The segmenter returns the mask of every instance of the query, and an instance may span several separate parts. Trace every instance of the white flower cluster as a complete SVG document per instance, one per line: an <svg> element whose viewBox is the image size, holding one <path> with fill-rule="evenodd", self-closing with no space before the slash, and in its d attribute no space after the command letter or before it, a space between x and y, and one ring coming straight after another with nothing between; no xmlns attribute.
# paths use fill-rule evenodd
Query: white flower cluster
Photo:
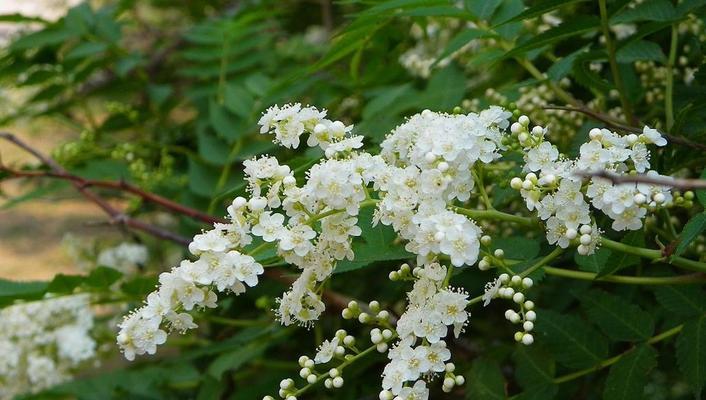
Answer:
<svg viewBox="0 0 706 400"><path fill-rule="evenodd" d="M463 378L454 377L452 364L446 363L452 356L443 339L447 336L449 327L453 326L454 334L457 338L466 324L470 315L466 310L469 298L465 292L452 289L446 284L448 271L446 267L436 263L431 263L421 267L414 268L410 276L409 267L405 263L397 273L396 278L411 277L414 281L413 289L407 294L408 300L407 309L397 322L396 333L400 340L388 352L389 361L383 372L381 399L428 399L428 391L424 378L428 379L436 374L445 373L443 389L450 392L456 384L463 384Z"/></svg>
<svg viewBox="0 0 706 400"><path fill-rule="evenodd" d="M472 265L478 258L480 229L472 220L448 209L454 200L465 201L469 199L474 185L473 172L477 162L489 163L500 157L498 150L505 149L502 144L503 130L507 128L511 114L498 107L492 107L478 114L452 115L432 112L427 110L410 118L406 123L396 128L381 144L381 155L388 166L377 175L373 187L380 192L381 201L378 206L376 219L386 225L391 225L402 238L408 240L407 250L418 255L418 263L422 265L432 260L439 254L447 255L454 266Z"/></svg>
<svg viewBox="0 0 706 400"><path fill-rule="evenodd" d="M0 399L10 399L27 391L39 391L70 379L72 373L81 365L95 356L96 344L91 335L93 324L93 314L90 308L88 295L73 295L13 305L0 310L0 391Z"/></svg>
<svg viewBox="0 0 706 400"><path fill-rule="evenodd" d="M214 289L220 292L229 291L238 294L245 292L245 285L254 286L258 283L258 276L264 272L263 267L251 256L243 254L234 249L250 243L251 239L246 232L248 222L239 218L239 214L233 213L229 224L216 224L213 230L196 235L189 247L190 252L199 258L195 261L183 260L179 266L159 275L159 288L147 296L144 306L127 315L119 325L120 331L117 337L117 341L127 359L133 360L135 355L154 354L157 346L166 342L167 334L162 328L165 324L169 329L183 332L197 327L191 315L182 311L189 311L195 308L215 308L217 298Z"/></svg>
<svg viewBox="0 0 706 400"><path fill-rule="evenodd" d="M214 290L241 293L245 284L253 287L264 268L252 257L269 246L276 248L277 256L301 269L300 276L278 301L277 316L286 325L294 323L310 326L326 308L320 297L320 284L330 277L337 261L354 258L351 239L361 234L357 218L360 207L378 205L373 220L393 227L402 238L408 240L407 250L417 254L419 266L429 264L440 255L448 256L454 266L474 264L478 258L480 229L472 220L449 209L454 200L467 201L474 186L473 173L476 162L488 163L499 157L503 132L508 126L510 113L495 106L479 114L451 115L426 111L411 118L392 132L382 144L382 154L377 156L358 150L362 145L362 136L351 136L352 126L326 119L326 111L294 104L269 107L260 120L262 133L273 132L277 142L286 147L298 148L301 135L308 134L307 145L322 147L327 157L308 170L306 182L300 187L290 168L267 156L245 161L244 167L251 199L236 198L228 209L230 224L215 224L215 229L195 236L188 248L198 261L183 261L179 267L161 275L159 289L148 296L145 306L126 317L120 326L118 341L127 358L133 359L136 354L152 353L167 339L162 325L181 332L197 327L187 312L195 307L215 307L216 295ZM260 237L261 243L245 255L243 248L253 243L253 236ZM379 192L380 200L370 198L370 185Z"/></svg>
<svg viewBox="0 0 706 400"><path fill-rule="evenodd" d="M148 251L146 246L134 243L125 242L116 246L105 249L98 254L97 261L97 265L111 267L125 274L131 274L136 272L138 266L143 265L148 261Z"/></svg>
<svg viewBox="0 0 706 400"><path fill-rule="evenodd" d="M648 210L671 203L672 197L668 187L646 184L614 184L605 178L595 177L583 177L582 172L608 171L621 175L647 172L647 176L664 177L650 169L648 144L663 146L667 143L658 131L645 126L642 134L621 136L609 130L594 128L589 133L590 141L581 145L579 157L572 160L562 156L556 146L544 140L546 129L538 125L529 130L530 119L522 115L511 127L525 151L525 178L514 177L510 185L521 192L529 211L536 210L540 218L546 222L548 242L566 249L572 242L578 242L578 253L585 255L592 254L599 243L600 232L590 215L590 205L600 210L613 220L611 228L617 231L639 229Z"/></svg>
<svg viewBox="0 0 706 400"><path fill-rule="evenodd" d="M496 297L511 300L520 307L518 312L510 308L505 311L505 318L513 324L520 324L523 330L515 333L514 337L516 341L526 345L530 345L534 342L534 338L530 332L534 329L534 323L536 319L536 315L534 302L526 299L524 291L532 287L534 282L531 278L514 275L511 277L508 273L503 273L493 281L486 284L485 291L482 298L486 307Z"/></svg>

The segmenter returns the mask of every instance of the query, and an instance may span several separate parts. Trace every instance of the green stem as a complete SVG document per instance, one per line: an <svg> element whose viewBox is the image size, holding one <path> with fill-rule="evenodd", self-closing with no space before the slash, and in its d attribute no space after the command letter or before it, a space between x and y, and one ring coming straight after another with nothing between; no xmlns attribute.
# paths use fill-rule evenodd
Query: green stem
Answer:
<svg viewBox="0 0 706 400"><path fill-rule="evenodd" d="M349 365L375 351L377 346L375 343L361 352L347 359L343 362L336 368L340 372ZM296 391L293 395L296 397L298 397L307 391L312 387L317 384L329 377L329 373L323 373L318 376L316 382L308 384L301 388ZM393 335L390 339L384 342L389 342L395 339L397 335Z"/></svg>
<svg viewBox="0 0 706 400"><path fill-rule="evenodd" d="M243 141L242 139L238 139L235 143L231 151L228 156L225 164L222 170L213 193L220 193L223 188L227 182L230 175L231 168L233 163L235 159L239 153L242 147ZM218 203L219 199L219 196L215 196L209 204L208 211L209 214L213 214L215 207Z"/></svg>
<svg viewBox="0 0 706 400"><path fill-rule="evenodd" d="M317 221L332 215L338 214L345 211L341 209L336 209L334 210L330 210L313 216L306 221L306 224L310 224ZM360 203L359 208L365 208L373 206L380 201L377 199L370 199L364 201Z"/></svg>
<svg viewBox="0 0 706 400"><path fill-rule="evenodd" d="M531 218L519 216L499 211L494 209L490 210L473 210L465 208L452 206L451 209L460 214L468 216L474 219L491 219L511 222L530 227L537 225L537 221Z"/></svg>
<svg viewBox="0 0 706 400"><path fill-rule="evenodd" d="M623 357L628 354L631 350L628 351L604 360L600 362L596 366L572 373L555 378L553 382L556 384L567 382L602 369L612 365L619 361ZM684 325L680 325L673 328L651 338L645 343L652 344L662 341L679 333L682 329Z"/></svg>
<svg viewBox="0 0 706 400"><path fill-rule="evenodd" d="M631 124L633 119L632 110L626 94L621 74L620 73L616 57L616 51L615 44L611 36L607 11L606 0L599 0L599 5L601 20L601 26L606 43L611 71L616 88L618 91L623 110L625 114L627 123Z"/></svg>
<svg viewBox="0 0 706 400"><path fill-rule="evenodd" d="M561 247L556 247L553 251L533 265L521 273L520 274L521 277L525 277L529 275L536 270L544 266L562 254L564 249L560 248Z"/></svg>
<svg viewBox="0 0 706 400"><path fill-rule="evenodd" d="M602 277L597 277L597 274L588 272L571 270L551 267L545 267L544 271L549 275L581 280L605 282L617 283L635 285L668 285L683 284L706 283L706 277L701 274L694 274L678 276L662 277L642 277L613 275Z"/></svg>
<svg viewBox="0 0 706 400"><path fill-rule="evenodd" d="M665 115L667 132L671 131L674 121L673 96L674 66L676 61L676 57L678 41L678 34L677 25L673 23L671 31L671 39L669 56L667 66L667 72L665 94Z"/></svg>
<svg viewBox="0 0 706 400"><path fill-rule="evenodd" d="M477 186L482 198L487 210L495 209L492 204L485 189L485 185L483 179L483 174L482 167L478 166L477 169L472 171L473 176L477 182Z"/></svg>
<svg viewBox="0 0 706 400"><path fill-rule="evenodd" d="M706 272L706 263L687 259L682 257L672 257L668 259L664 256L660 250L656 250L637 247L614 241L602 236L601 241L602 245L606 248L637 256L655 261L663 261L682 268L699 272Z"/></svg>

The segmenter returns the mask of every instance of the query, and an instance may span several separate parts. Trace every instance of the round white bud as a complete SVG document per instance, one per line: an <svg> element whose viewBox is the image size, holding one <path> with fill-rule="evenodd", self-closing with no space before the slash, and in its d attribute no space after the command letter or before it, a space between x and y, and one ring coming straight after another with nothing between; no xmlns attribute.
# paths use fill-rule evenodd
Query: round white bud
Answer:
<svg viewBox="0 0 706 400"><path fill-rule="evenodd" d="M633 200L635 204L640 205L646 203L647 199L647 198L644 194L640 193L638 193L634 195Z"/></svg>
<svg viewBox="0 0 706 400"><path fill-rule="evenodd" d="M526 126L528 126L530 122L529 118L525 115L521 115L518 119L518 121L521 125Z"/></svg>
<svg viewBox="0 0 706 400"><path fill-rule="evenodd" d="M507 320L511 320L513 315L517 313L515 311L511 309L507 309L504 315Z"/></svg>
<svg viewBox="0 0 706 400"><path fill-rule="evenodd" d="M478 268L482 271L484 271L490 269L491 266L489 262L485 259L481 259L478 264Z"/></svg>
<svg viewBox="0 0 706 400"><path fill-rule="evenodd" d="M388 340L392 338L393 334L393 333L390 329L386 329L382 331L382 335L385 340Z"/></svg>
<svg viewBox="0 0 706 400"><path fill-rule="evenodd" d="M582 244L577 247L577 251L579 255L583 255L584 256L588 255L590 248L586 245L585 245Z"/></svg>
<svg viewBox="0 0 706 400"><path fill-rule="evenodd" d="M369 322L370 321L370 317L369 314L362 312L358 317L359 322L364 324Z"/></svg>
<svg viewBox="0 0 706 400"><path fill-rule="evenodd" d="M516 313L512 315L510 319L510 322L515 323L519 323L521 319L521 316L517 313Z"/></svg>
<svg viewBox="0 0 706 400"><path fill-rule="evenodd" d="M635 144L638 140L638 136L635 134L630 134L625 137L628 144L631 145Z"/></svg>
<svg viewBox="0 0 706 400"><path fill-rule="evenodd" d="M299 373L300 377L305 378L312 374L311 373L310 369L305 367L306 368L302 368Z"/></svg>
<svg viewBox="0 0 706 400"><path fill-rule="evenodd" d="M534 183L529 180L524 180L522 184L522 189L529 190L530 190L534 187Z"/></svg>
<svg viewBox="0 0 706 400"><path fill-rule="evenodd" d="M524 300L524 294L520 292L518 292L513 295L513 301L518 304L522 303Z"/></svg>
<svg viewBox="0 0 706 400"><path fill-rule="evenodd" d="M335 354L339 356L341 356L345 354L345 347L341 346L337 346L335 350Z"/></svg>
<svg viewBox="0 0 706 400"><path fill-rule="evenodd" d="M382 310L377 314L377 318L381 320L388 320L390 315L389 316L389 312L386 310Z"/></svg>
<svg viewBox="0 0 706 400"><path fill-rule="evenodd" d="M454 363L453 363L450 362L445 364L445 371L450 373L455 371L455 367L456 368Z"/></svg>
<svg viewBox="0 0 706 400"><path fill-rule="evenodd" d="M592 232L592 227L589 225L582 225L580 228L580 233L583 234L591 234Z"/></svg>
<svg viewBox="0 0 706 400"><path fill-rule="evenodd" d="M349 335L344 338L343 343L347 346L351 346L355 344L355 338L352 336Z"/></svg>
<svg viewBox="0 0 706 400"><path fill-rule="evenodd" d="M512 133L519 133L522 129L522 125L517 122L516 122L511 125L510 129Z"/></svg>
<svg viewBox="0 0 706 400"><path fill-rule="evenodd" d="M577 229L570 228L568 229L567 229L565 233L565 237L570 240L572 240L576 238L578 234L579 233L575 230Z"/></svg>
<svg viewBox="0 0 706 400"><path fill-rule="evenodd" d="M465 377L461 375L457 375L455 379L455 382L457 386L460 386L464 384L465 382Z"/></svg>
<svg viewBox="0 0 706 400"><path fill-rule="evenodd" d="M481 244L486 245L486 246L490 244L492 240L490 236L488 235L482 235L480 239Z"/></svg>
<svg viewBox="0 0 706 400"><path fill-rule="evenodd" d="M527 333L523 335L521 340L524 345L531 345L534 341L534 339L532 335L528 333Z"/></svg>
<svg viewBox="0 0 706 400"><path fill-rule="evenodd" d="M523 324L523 329L528 332L533 330L534 326L534 323L530 321L525 321Z"/></svg>
<svg viewBox="0 0 706 400"><path fill-rule="evenodd" d="M504 250L502 249L496 249L494 252L494 256L498 258L503 258L504 256Z"/></svg>
<svg viewBox="0 0 706 400"><path fill-rule="evenodd" d="M507 283L510 278L510 276L506 273L504 273L500 275L499 278L498 278L501 283Z"/></svg>
<svg viewBox="0 0 706 400"><path fill-rule="evenodd" d="M521 332L519 331L515 333L514 336L515 341L519 342L520 341L521 341L524 334L524 332Z"/></svg>
<svg viewBox="0 0 706 400"><path fill-rule="evenodd" d="M448 170L449 168L449 164L446 162L441 162L437 165L437 169L442 172L444 172Z"/></svg>
<svg viewBox="0 0 706 400"><path fill-rule="evenodd" d="M388 349L388 347L387 343L383 343L385 342L377 344L376 349L377 351L381 353L385 353Z"/></svg>
<svg viewBox="0 0 706 400"><path fill-rule="evenodd" d="M581 244L588 246L592 242L592 238L591 235L587 234L583 234L582 236L581 234L580 240L579 238Z"/></svg>
<svg viewBox="0 0 706 400"><path fill-rule="evenodd" d="M659 204L663 203L666 199L665 195L662 193L657 193L653 196L653 200L658 204Z"/></svg>
<svg viewBox="0 0 706 400"><path fill-rule="evenodd" d="M235 209L239 209L243 207L247 204L247 200L243 197L239 196L233 200L232 204Z"/></svg>
<svg viewBox="0 0 706 400"><path fill-rule="evenodd" d="M333 386L332 379L328 378L326 378L324 382L324 384L325 388L330 389L332 389Z"/></svg>
<svg viewBox="0 0 706 400"><path fill-rule="evenodd" d="M310 374L306 379L307 383L312 384L316 383L317 381L317 376L314 374Z"/></svg>
<svg viewBox="0 0 706 400"><path fill-rule="evenodd" d="M427 162L431 163L435 161L436 160L436 156L435 154L431 152L427 152L424 157Z"/></svg>
<svg viewBox="0 0 706 400"><path fill-rule="evenodd" d="M389 391L388 390L384 390L379 393L379 400L392 400L394 395Z"/></svg>
<svg viewBox="0 0 706 400"><path fill-rule="evenodd" d="M529 138L528 134L524 132L523 132L518 135L518 139L521 144L525 143Z"/></svg>
<svg viewBox="0 0 706 400"><path fill-rule="evenodd" d="M521 281L522 278L518 275L513 275L511 279L511 284L516 285L518 285Z"/></svg>
<svg viewBox="0 0 706 400"><path fill-rule="evenodd" d="M601 129L597 128L593 128L589 131L589 135L590 139L595 140L599 140L603 137Z"/></svg>
<svg viewBox="0 0 706 400"><path fill-rule="evenodd" d="M320 124L316 124L314 128L314 133L316 134L320 134L326 131L327 129L327 128L324 124L318 123Z"/></svg>
<svg viewBox="0 0 706 400"><path fill-rule="evenodd" d="M513 177L510 182L510 184L511 188L517 190L521 189L523 185L523 181L521 178L517 177Z"/></svg>
<svg viewBox="0 0 706 400"><path fill-rule="evenodd" d="M540 126L534 126L532 129L531 133L536 136L540 136L543 135L544 131L544 129Z"/></svg>
<svg viewBox="0 0 706 400"><path fill-rule="evenodd" d="M536 313L533 311L529 311L525 313L525 316L526 320L531 321L535 321L536 319Z"/></svg>
<svg viewBox="0 0 706 400"><path fill-rule="evenodd" d="M338 376L333 379L333 386L336 388L340 388L343 386L344 382L343 378L339 376Z"/></svg>
<svg viewBox="0 0 706 400"><path fill-rule="evenodd" d="M526 277L522 279L522 285L523 287L528 289L532 287L533 285L533 280L531 279L532 278Z"/></svg>
<svg viewBox="0 0 706 400"><path fill-rule="evenodd" d="M248 205L251 210L256 211L263 210L267 205L267 199L262 197L254 197L256 198L252 198L248 201Z"/></svg>
<svg viewBox="0 0 706 400"><path fill-rule="evenodd" d="M529 300L524 303L524 308L527 310L533 310L535 305L533 301Z"/></svg>
<svg viewBox="0 0 706 400"><path fill-rule="evenodd" d="M345 125L343 122L339 121L334 121L332 124L332 128L335 130L340 132L341 131L345 130Z"/></svg>

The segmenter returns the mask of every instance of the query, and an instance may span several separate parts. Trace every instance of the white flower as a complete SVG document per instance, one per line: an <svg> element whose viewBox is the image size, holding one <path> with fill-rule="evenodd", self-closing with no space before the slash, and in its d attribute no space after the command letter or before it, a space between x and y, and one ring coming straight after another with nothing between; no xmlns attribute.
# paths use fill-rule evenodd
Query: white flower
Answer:
<svg viewBox="0 0 706 400"><path fill-rule="evenodd" d="M284 232L283 222L284 224L284 215L267 211L260 214L257 224L253 226L251 230L252 234L260 237L267 242L272 242L280 239Z"/></svg>
<svg viewBox="0 0 706 400"><path fill-rule="evenodd" d="M316 364L323 364L329 362L334 357L336 350L339 345L339 340L337 336L331 340L326 340L322 343L318 349L316 354L314 360Z"/></svg>
<svg viewBox="0 0 706 400"><path fill-rule="evenodd" d="M538 171L548 169L552 163L558 159L559 155L559 151L555 146L548 142L543 142L538 146L531 149L525 154L526 168L530 171Z"/></svg>
<svg viewBox="0 0 706 400"><path fill-rule="evenodd" d="M495 280L490 282L486 283L485 288L484 295L483 293L482 300L484 301L483 305L486 306L496 297L501 286L500 280L496 278Z"/></svg>
<svg viewBox="0 0 706 400"><path fill-rule="evenodd" d="M667 140L663 137L661 133L655 129L651 128L647 126L644 126L642 136L648 143L651 143L661 147L667 145Z"/></svg>

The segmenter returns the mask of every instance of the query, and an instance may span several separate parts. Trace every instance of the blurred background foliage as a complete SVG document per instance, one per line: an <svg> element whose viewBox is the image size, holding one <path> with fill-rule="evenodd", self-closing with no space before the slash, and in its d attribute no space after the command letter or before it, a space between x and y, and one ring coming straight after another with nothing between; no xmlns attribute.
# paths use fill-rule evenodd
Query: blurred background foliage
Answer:
<svg viewBox="0 0 706 400"><path fill-rule="evenodd" d="M80 2L55 22L16 14L0 15L0 21L25 27L0 50L0 127L51 119L70 128L74 135L51 154L64 168L84 178L121 180L213 215L221 215L234 196L245 194L241 162L255 155L272 154L302 173L322 155L315 150L293 151L275 147L255 125L261 112L271 104L297 101L327 108L333 117L353 124L371 146L407 116L424 109L450 111L459 106L470 112L495 103L518 109L549 129L567 155L575 154L590 128L601 124L581 113L542 108L549 105L587 107L614 121L636 126L643 122L693 143L706 143L706 72L703 67L705 1L615 0L606 2L623 82L618 86L612 78L595 1L509 0L273 1L125 0ZM538 328L543 336L530 349L512 344L512 327L504 322L500 304L475 312L468 335L454 343L459 369L467 376L467 389L449 394L433 393L434 398L504 399L689 399L704 385L706 303L703 288L695 286L645 288L547 278L535 295L542 310ZM173 350L128 366L116 361L115 346L106 348L108 362L100 371L86 370L83 378L27 398L133 399L211 398L254 399L275 391L281 378L297 374L296 358L344 325L334 312L312 331L278 327L269 311L284 285L268 280L242 297L225 299L196 335L170 340ZM111 288L133 305L154 287L156 273L169 267L166 257L154 257L151 263L129 279L99 269L84 277L63 275L47 283L11 285L1 291L0 301L36 298L44 293L104 292ZM355 247L362 260L345 266L346 275L332 281L332 288L359 299L379 299L394 311L402 312L404 288L383 278L400 257L385 230L365 233L388 240L387 246L367 247L364 240ZM344 389L309 394L316 399L376 399L382 359L373 357L349 368ZM682 176L700 176L706 159L706 151L693 146L673 145L652 155L658 170ZM188 218L156 213L155 205L111 190L105 193L126 204L129 214L164 224L189 237L204 226ZM531 262L547 249L532 233L490 226L511 258ZM608 266L609 253L589 259L565 257L560 264L592 273L642 272L643 261L628 256ZM516 195L507 189L507 182L517 171L490 171L494 202L510 211L519 209ZM68 189L68 184L48 181L32 184L6 207ZM656 231L673 219L678 232L703 206L697 205L652 222ZM475 294L489 278L471 267L453 279ZM688 323L677 344L650 346L649 339L680 323ZM634 347L628 364L588 374L604 360ZM621 240L656 247L655 234L649 230ZM703 258L704 239L697 232L684 254ZM112 345L113 331L108 326L96 334ZM564 381L558 378L584 368L589 372ZM609 319L595 309L607 310L619 316ZM155 251L162 245L140 236Z"/></svg>

